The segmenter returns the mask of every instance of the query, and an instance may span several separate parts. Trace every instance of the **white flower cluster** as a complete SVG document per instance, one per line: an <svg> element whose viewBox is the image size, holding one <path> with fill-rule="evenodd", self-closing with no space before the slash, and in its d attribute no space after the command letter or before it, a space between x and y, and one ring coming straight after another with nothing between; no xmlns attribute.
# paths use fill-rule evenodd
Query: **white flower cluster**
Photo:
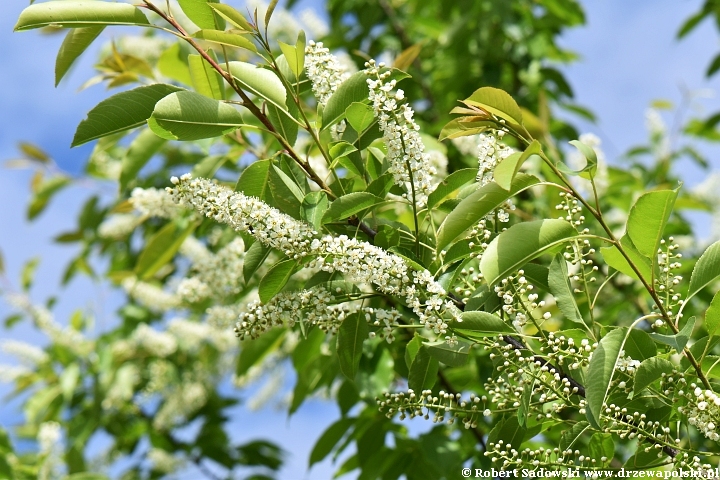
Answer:
<svg viewBox="0 0 720 480"><path fill-rule="evenodd" d="M311 81L313 92L319 104L325 106L329 98L337 89L342 82L349 77L344 67L335 56L331 54L328 48L324 47L322 42L315 43L312 39L305 48L305 68L308 79Z"/></svg>
<svg viewBox="0 0 720 480"><path fill-rule="evenodd" d="M19 378L26 375L33 373L31 369L25 366L18 365L0 364L0 383L13 383Z"/></svg>
<svg viewBox="0 0 720 480"><path fill-rule="evenodd" d="M122 213L120 214L115 214L105 218L98 228L98 235L102 238L116 240L126 238L142 221L143 218L131 213Z"/></svg>
<svg viewBox="0 0 720 480"><path fill-rule="evenodd" d="M157 448L151 448L148 452L147 457L153 465L154 470L164 473L171 473L183 467L186 462L182 458L178 458L165 450Z"/></svg>
<svg viewBox="0 0 720 480"><path fill-rule="evenodd" d="M42 423L39 428L37 436L37 440L39 445L39 453L42 458L42 462L38 472L38 480L47 480L59 477L59 470L62 465L62 446L61 444L62 434L60 426L57 422L52 421Z"/></svg>
<svg viewBox="0 0 720 480"><path fill-rule="evenodd" d="M369 98L372 104L387 147L387 159L390 165L389 170L393 175L395 183L403 187L416 205L422 208L427 202L427 198L434 186L432 180L436 172L419 133L419 125L413 120L414 110L405 103L400 103L405 99L402 89L395 90L396 80L385 81L391 76L389 71L379 72L385 65L381 63L377 65L371 59L366 65L366 74L372 78L368 78Z"/></svg>
<svg viewBox="0 0 720 480"><path fill-rule="evenodd" d="M168 393L163 404L157 412L153 420L153 427L158 430L166 430L175 426L184 421L196 411L204 406L208 398L206 387L201 382L184 379Z"/></svg>
<svg viewBox="0 0 720 480"><path fill-rule="evenodd" d="M177 295L167 292L160 287L140 280L133 276L125 278L122 282L122 286L128 294L139 303L154 311L161 312L171 310L180 306L180 300Z"/></svg>
<svg viewBox="0 0 720 480"><path fill-rule="evenodd" d="M134 188L131 194L130 201L135 209L148 216L171 219L178 217L183 211L174 203L166 191L154 188L149 188L145 189L139 188Z"/></svg>
<svg viewBox="0 0 720 480"><path fill-rule="evenodd" d="M219 299L229 295L239 294L244 284L243 276L244 248L244 242L238 237L234 239L224 247L214 254L206 250L202 254L200 249L204 247L193 236L192 246L181 249L181 253L187 253L193 263L192 270L194 276L184 279L178 287L177 292L180 297L192 303L211 297Z"/></svg>
<svg viewBox="0 0 720 480"><path fill-rule="evenodd" d="M176 186L169 190L177 203L194 209L219 222L228 224L238 232L248 232L265 245L278 249L290 258L298 259L309 257L314 258L307 266L325 271L342 273L348 281L374 285L383 293L403 297L407 303L420 318L420 323L440 334L446 333L447 326L446 317L460 319L460 312L453 303L444 299L446 292L427 270L417 271L410 267L403 258L371 244L343 235L336 237L329 235L319 237L312 227L276 210L258 199L236 192L205 179L192 179L190 175L184 175L179 179L173 176L172 181Z"/></svg>
<svg viewBox="0 0 720 480"><path fill-rule="evenodd" d="M49 337L54 342L68 348L74 352L83 352L91 343L82 333L70 327L63 327L55 321L51 312L43 306L34 305L26 295L17 293L5 293L5 298L8 304L15 307L23 310L33 319L35 326Z"/></svg>
<svg viewBox="0 0 720 480"><path fill-rule="evenodd" d="M514 275L504 278L494 289L497 296L503 300L502 310L512 319L512 324L520 332L532 315L534 310L545 307L545 301L538 301L539 295L533 292L534 286L530 284L524 275L525 271L521 269ZM545 321L551 317L550 312L545 312L542 317Z"/></svg>
<svg viewBox="0 0 720 480"><path fill-rule="evenodd" d="M35 346L25 342L9 339L0 341L0 351L13 356L17 358L22 365L33 367L46 362L49 358L46 352Z"/></svg>
<svg viewBox="0 0 720 480"><path fill-rule="evenodd" d="M316 325L325 332L336 334L343 321L349 316L359 312L363 312L367 321L377 326L383 325L383 334L389 343L394 339L392 331L401 315L395 310L389 310L361 307L351 303L337 304L337 299L324 287L317 287L294 292L283 292L276 296L267 304L263 304L258 300L249 304L246 312L241 313L235 329L235 334L243 340L247 336L254 339L274 326L281 326L285 325L291 327L298 321L305 321L312 325Z"/></svg>
<svg viewBox="0 0 720 480"><path fill-rule="evenodd" d="M679 411L687 416L689 423L697 428L703 435L711 440L716 441L720 441L720 433L717 432L720 427L720 397L714 392L710 390L704 390L694 384L690 385L695 389L687 395L689 400L687 406L678 408Z"/></svg>
<svg viewBox="0 0 720 480"><path fill-rule="evenodd" d="M505 132L501 130L488 133L482 133L478 135L477 156L478 154L478 171L476 179L482 187L493 181L494 170L497 164L514 153L512 149L501 142Z"/></svg>
<svg viewBox="0 0 720 480"><path fill-rule="evenodd" d="M134 387L140 382L141 378L140 371L137 366L131 363L128 363L121 366L115 374L104 398L101 405L103 409L108 410L112 408L121 408L133 399L135 391Z"/></svg>

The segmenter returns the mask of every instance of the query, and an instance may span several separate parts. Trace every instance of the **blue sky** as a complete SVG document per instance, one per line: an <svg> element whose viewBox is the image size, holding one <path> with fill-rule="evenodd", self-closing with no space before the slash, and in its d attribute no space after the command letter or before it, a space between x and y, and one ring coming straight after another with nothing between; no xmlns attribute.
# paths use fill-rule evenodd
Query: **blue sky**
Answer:
<svg viewBox="0 0 720 480"><path fill-rule="evenodd" d="M644 113L651 101L660 98L680 102L682 90L717 89L720 78L705 81L704 72L710 60L720 49L719 38L709 20L680 44L674 38L682 20L699 8L699 0L606 0L584 2L589 25L569 32L560 42L582 55L581 61L563 69L576 93L577 101L593 110L600 120L598 125L583 124L583 130L599 134L609 159L614 159L628 148L645 141ZM76 126L88 110L107 95L101 86L76 93L77 88L88 77L94 58L92 52L82 58L75 70L58 88L54 88L54 58L63 36L44 36L36 32L12 33L13 23L27 1L0 1L0 60L4 68L0 69L0 161L17 156L16 141L27 140L39 144L53 156L63 168L77 173L89 152L89 148L69 150L69 145ZM75 188L61 193L35 223L27 224L24 216L29 194L28 186L31 174L27 171L0 169L0 249L4 257L9 278L16 283L23 263L35 255L42 258L33 295L37 301L59 293L58 318L62 320L76 308L92 308L103 322L112 322L112 309L119 299L105 286L95 286L86 279L74 280L66 290L60 290L59 283L65 264L77 247L56 246L50 241L54 235L72 228L80 205L91 192L89 188ZM314 401L289 419L281 412L265 411L261 414L238 411L237 432L245 440L259 432L279 442L293 454L283 478L302 478L310 448L324 428L337 417L336 409ZM0 339L5 337L41 341L29 327L20 326L10 332L0 331ZM7 426L14 423L16 403L0 407L0 424ZM692 185L701 180L703 174L693 167L683 165L687 184ZM719 146L704 147L715 169L720 169ZM716 97L702 101L705 114L720 110L720 100ZM313 470L310 478L330 478L330 468L326 463ZM0 320L9 312L0 301ZM0 396L8 391L0 386Z"/></svg>

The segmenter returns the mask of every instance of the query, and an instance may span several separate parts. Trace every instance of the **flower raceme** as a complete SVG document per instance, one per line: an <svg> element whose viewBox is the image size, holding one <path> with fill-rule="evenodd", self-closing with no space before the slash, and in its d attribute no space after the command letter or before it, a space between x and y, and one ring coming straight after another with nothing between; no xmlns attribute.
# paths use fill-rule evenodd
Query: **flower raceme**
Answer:
<svg viewBox="0 0 720 480"><path fill-rule="evenodd" d="M373 285L382 293L403 298L408 306L418 315L421 324L439 334L447 332L447 320L460 318L460 310L450 301L445 299L446 292L427 269L420 271L412 267L401 257L369 243L345 236L321 235L310 226L287 215L257 199L231 190L207 179L200 178L194 179L187 173L180 178L173 177L172 182L176 187L167 189L176 203L195 210L240 232L247 232L263 244L275 248L290 258L298 260L309 260L306 267L344 274L347 280L355 283Z"/></svg>

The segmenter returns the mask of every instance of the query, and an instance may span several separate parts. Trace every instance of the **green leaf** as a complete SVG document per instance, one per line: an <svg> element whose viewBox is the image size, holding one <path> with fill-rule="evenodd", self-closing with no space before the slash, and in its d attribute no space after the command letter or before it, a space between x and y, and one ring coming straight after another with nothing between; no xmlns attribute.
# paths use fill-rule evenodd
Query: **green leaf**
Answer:
<svg viewBox="0 0 720 480"><path fill-rule="evenodd" d="M348 122L356 132L361 133L371 125L375 120L375 114L373 108L365 103L355 102L349 105L345 111L345 116Z"/></svg>
<svg viewBox="0 0 720 480"><path fill-rule="evenodd" d="M518 174L509 191L504 189L494 182L489 183L479 188L461 201L445 218L438 231L436 249L440 251L468 229L473 226L486 215L518 193L540 182L536 177L530 175Z"/></svg>
<svg viewBox="0 0 720 480"><path fill-rule="evenodd" d="M204 29L194 33L193 37L201 39L210 42L233 47L242 48L253 52L257 52L257 49L254 43L243 36L244 35L211 29Z"/></svg>
<svg viewBox="0 0 720 480"><path fill-rule="evenodd" d="M290 103L286 111L279 108L272 104L267 104L267 109L268 117L278 133L291 145L294 145L297 139L299 126L295 119L299 116L298 108L294 103Z"/></svg>
<svg viewBox="0 0 720 480"><path fill-rule="evenodd" d="M275 8L278 4L278 0L271 0L266 12L265 17L265 27L267 31L268 26Z"/></svg>
<svg viewBox="0 0 720 480"><path fill-rule="evenodd" d="M535 140L521 153L515 153L500 161L494 169L494 178L496 183L502 188L506 190L510 190L513 182L521 167L531 156L540 154L542 150L540 144L537 140Z"/></svg>
<svg viewBox="0 0 720 480"><path fill-rule="evenodd" d="M367 84L368 75L361 71L354 74L344 81L331 96L328 100L322 112L322 129L324 130L338 122L345 114L346 109L354 102L367 102L369 92Z"/></svg>
<svg viewBox="0 0 720 480"><path fill-rule="evenodd" d="M339 328L337 342L337 351L339 362L341 372L350 380L354 380L362 357L364 340L368 338L369 331L369 327L363 312L357 312L345 318Z"/></svg>
<svg viewBox="0 0 720 480"><path fill-rule="evenodd" d="M526 428L520 425L517 417L516 415L510 416L498 422L488 435L487 444L493 443L496 444L501 440L503 441L503 448L508 448L511 446L518 450L520 449L520 446L524 440L527 432Z"/></svg>
<svg viewBox="0 0 720 480"><path fill-rule="evenodd" d="M270 174L270 186L274 200L279 208L285 213L289 214L295 218L300 218L300 207L305 195L292 178L277 166L273 165Z"/></svg>
<svg viewBox="0 0 720 480"><path fill-rule="evenodd" d="M210 6L211 3L217 3L217 0L178 0L179 5L183 11L193 23L202 29L213 29L217 28L224 29L224 22L220 19L216 18L213 10Z"/></svg>
<svg viewBox="0 0 720 480"><path fill-rule="evenodd" d="M631 209L627 223L627 233L640 254L651 259L653 266L657 263L657 253L665 226L672 212L677 195L677 190L661 190L644 193L635 203Z"/></svg>
<svg viewBox="0 0 720 480"><path fill-rule="evenodd" d="M21 284L23 291L28 291L34 282L34 278L35 272L40 261L40 257L36 257L31 259L25 263L21 272Z"/></svg>
<svg viewBox="0 0 720 480"><path fill-rule="evenodd" d="M188 64L193 86L196 92L213 99L220 100L224 99L224 81L216 70L199 54L192 54L188 56ZM211 50L211 55L214 56Z"/></svg>
<svg viewBox="0 0 720 480"><path fill-rule="evenodd" d="M640 254L627 234L620 239L621 246L646 281L650 280L652 273L652 267L650 259ZM600 251L606 263L613 268L632 278L639 280L638 276L616 246L609 247L601 247Z"/></svg>
<svg viewBox="0 0 720 480"><path fill-rule="evenodd" d="M494 239L483 254L480 264L480 270L489 286L511 274L533 259L575 237L578 233L569 222L559 219L546 219L535 221L525 222L514 225Z"/></svg>
<svg viewBox="0 0 720 480"><path fill-rule="evenodd" d="M187 58L188 54L184 49L182 44L178 42L174 44L163 52L158 60L157 67L162 75L188 86L192 84L192 79L190 75Z"/></svg>
<svg viewBox="0 0 720 480"><path fill-rule="evenodd" d="M418 394L424 390L432 388L436 382L439 365L437 360L431 356L427 347L422 345L419 349L410 367L409 371L408 386Z"/></svg>
<svg viewBox="0 0 720 480"><path fill-rule="evenodd" d="M201 161L194 165L192 171L192 176L195 178L212 178L218 170L229 158L225 155L211 155L206 157Z"/></svg>
<svg viewBox="0 0 720 480"><path fill-rule="evenodd" d="M616 364L629 332L628 328L618 328L611 331L602 338L590 361L586 378L594 379L586 385L586 395L587 405L586 414L590 425L597 429L601 428L600 422L603 405L607 396L614 373Z"/></svg>
<svg viewBox="0 0 720 480"><path fill-rule="evenodd" d="M71 29L67 34L57 54L55 66L55 86L57 86L76 60L100 34L104 30L105 26L93 26L89 27Z"/></svg>
<svg viewBox="0 0 720 480"><path fill-rule="evenodd" d="M143 281L153 276L158 270L172 259L179 249L184 240L195 229L195 224L191 224L184 229L180 229L174 222L170 222L152 236L147 242L137 261L134 271L135 275Z"/></svg>
<svg viewBox="0 0 720 480"><path fill-rule="evenodd" d="M59 382L65 402L69 402L72 397L76 387L77 387L80 376L80 369L78 363L72 363L64 369L60 377Z"/></svg>
<svg viewBox="0 0 720 480"><path fill-rule="evenodd" d="M132 181L136 179L139 172L167 141L157 136L148 127L139 133L131 143L122 160L120 180L120 190L124 191Z"/></svg>
<svg viewBox="0 0 720 480"><path fill-rule="evenodd" d="M248 283L254 274L267 258L271 250L271 248L264 245L261 242L257 241L250 246L245 254L243 265L243 276L246 283Z"/></svg>
<svg viewBox="0 0 720 480"><path fill-rule="evenodd" d="M322 222L325 223L335 222L350 217L383 201L382 199L372 194L365 192L354 192L340 197L333 201L323 217Z"/></svg>
<svg viewBox="0 0 720 480"><path fill-rule="evenodd" d="M249 31L247 32L252 32L253 28L241 13L232 7L228 5L217 3L209 3L208 6L216 12L221 17L239 29Z"/></svg>
<svg viewBox="0 0 720 480"><path fill-rule="evenodd" d="M310 455L308 469L316 463L321 461L327 457L351 427L357 422L357 418L340 418L326 429L315 444Z"/></svg>
<svg viewBox="0 0 720 480"><path fill-rule="evenodd" d="M304 31L300 30L296 45L290 45L279 41L278 43L289 67L296 79L299 79L304 69L305 55L305 46L306 40Z"/></svg>
<svg viewBox="0 0 720 480"><path fill-rule="evenodd" d="M75 28L94 27L108 25L150 25L146 17L139 8L129 4L92 1L50 1L29 6L22 11L14 28L15 31L26 30L51 26L57 26L67 28Z"/></svg>
<svg viewBox="0 0 720 480"><path fill-rule="evenodd" d="M278 107L282 111L287 111L286 99L287 94L282 82L272 71L258 67L252 64L238 61L229 62L230 72L236 79L240 87L261 98L264 99Z"/></svg>
<svg viewBox="0 0 720 480"><path fill-rule="evenodd" d="M82 472L80 473L76 473L69 475L65 476L62 480L108 480L108 477L102 474L86 472Z"/></svg>
<svg viewBox="0 0 720 480"><path fill-rule="evenodd" d="M528 415L530 414L530 404L535 381L536 380L524 377L523 391L520 404L517 413L518 424L522 427L526 427Z"/></svg>
<svg viewBox="0 0 720 480"><path fill-rule="evenodd" d="M503 90L491 87L482 87L474 92L470 97L465 100L465 103L483 108L489 112L502 118L509 120L518 125L522 125L522 112L513 98Z"/></svg>
<svg viewBox="0 0 720 480"><path fill-rule="evenodd" d="M487 312L479 311L467 311L462 313L462 322L454 320L449 323L449 327L458 333L465 336L473 338L478 338L490 336L496 336L500 334L516 334L517 332L513 327L507 324L498 316Z"/></svg>
<svg viewBox="0 0 720 480"><path fill-rule="evenodd" d="M571 145L575 146L586 159L586 166L579 170L572 170L561 163L557 164L558 168L564 173L572 175L580 176L583 178L590 179L595 176L597 169L597 156L595 150L591 147L577 140L569 141Z"/></svg>
<svg viewBox="0 0 720 480"><path fill-rule="evenodd" d="M453 367L457 367L465 365L468 361L471 344L463 341L458 341L458 343L453 346L449 345L446 341L442 340L436 342L426 343L423 344L431 356L446 365Z"/></svg>
<svg viewBox="0 0 720 480"><path fill-rule="evenodd" d="M569 283L567 265L566 261L562 254L558 254L554 258L550 265L548 279L549 287L559 309L567 319L578 323L585 324L574 297L572 288Z"/></svg>
<svg viewBox="0 0 720 480"><path fill-rule="evenodd" d="M232 106L190 91L183 91L170 94L158 102L148 122L149 126L155 134L163 138L181 140L186 141L217 137L231 132L245 125L239 111Z"/></svg>
<svg viewBox="0 0 720 480"><path fill-rule="evenodd" d="M408 342L405 347L405 352L404 356L407 368L410 368L420 348L423 344L423 338L416 334L412 337L414 338Z"/></svg>
<svg viewBox="0 0 720 480"><path fill-rule="evenodd" d="M615 445L612 434L608 433L595 432L592 436L588 445L591 457L599 462L599 466L607 466L614 457L615 455ZM600 462L603 457L607 459L605 462Z"/></svg>
<svg viewBox="0 0 720 480"><path fill-rule="evenodd" d="M268 200L272 199L269 186L270 174L272 163L270 159L256 161L248 166L242 173L235 187L235 191L241 192L248 196L254 196L268 203L273 203Z"/></svg>
<svg viewBox="0 0 720 480"><path fill-rule="evenodd" d="M673 363L666 359L657 357L654 357L643 360L635 373L633 392L634 396L639 394L644 389L661 377L663 373L670 375L674 369Z"/></svg>
<svg viewBox="0 0 720 480"><path fill-rule="evenodd" d="M322 219L329 206L328 196L324 191L309 192L304 198L301 205L301 219L312 225L316 230L320 231L322 226Z"/></svg>
<svg viewBox="0 0 720 480"><path fill-rule="evenodd" d="M656 344L652 339L647 332L639 329L631 329L628 335L623 348L625 355L639 361L643 361L646 359L651 358L657 355L657 349Z"/></svg>
<svg viewBox="0 0 720 480"><path fill-rule="evenodd" d="M143 86L116 94L101 102L88 113L87 118L80 123L77 129L72 143L73 147L83 144L92 140L110 135L143 125L152 114L157 103L169 95L183 89L167 84L153 84L155 85Z"/></svg>
<svg viewBox="0 0 720 480"><path fill-rule="evenodd" d="M280 345L286 330L277 328L266 332L256 339L247 339L241 342L240 354L239 354L235 372L237 377L241 377L247 373L251 367L258 363L268 354Z"/></svg>
<svg viewBox="0 0 720 480"><path fill-rule="evenodd" d="M297 265L296 260L288 259L279 262L272 266L270 270L264 275L259 284L258 289L258 294L262 303L267 303L278 293L282 290L294 272Z"/></svg>
<svg viewBox="0 0 720 480"><path fill-rule="evenodd" d="M655 333L651 333L649 334L652 339L660 343L673 347L678 353L682 353L690 338L694 329L696 318L691 316L690 318L682 329L675 335L666 335Z"/></svg>
<svg viewBox="0 0 720 480"><path fill-rule="evenodd" d="M716 335L720 327L720 291L714 295L708 308L705 315L705 326L710 336ZM0 267L0 273L2 273L2 269Z"/></svg>
<svg viewBox="0 0 720 480"><path fill-rule="evenodd" d="M559 444L560 451L571 449L575 450L577 448L573 448L583 434L588 431L592 431L588 422L584 421L579 421L573 425L570 429L563 432Z"/></svg>
<svg viewBox="0 0 720 480"><path fill-rule="evenodd" d="M474 121L476 122L462 121L465 120L461 118L459 119L455 119L447 123L443 128L439 136L440 141L478 134L486 130L496 128L495 122L491 121Z"/></svg>
<svg viewBox="0 0 720 480"><path fill-rule="evenodd" d="M427 205L430 210L447 198L454 192L464 185L476 179L477 172L477 168L467 168L458 170L450 174L442 181L438 184L434 191L429 194Z"/></svg>
<svg viewBox="0 0 720 480"><path fill-rule="evenodd" d="M29 220L32 220L44 211L52 197L63 188L71 183L71 180L63 175L59 175L50 178L42 182L34 193L31 202L28 207L27 215Z"/></svg>
<svg viewBox="0 0 720 480"><path fill-rule="evenodd" d="M691 276L689 289L686 302L701 290L720 277L720 240L709 246L697 261L695 265Z"/></svg>

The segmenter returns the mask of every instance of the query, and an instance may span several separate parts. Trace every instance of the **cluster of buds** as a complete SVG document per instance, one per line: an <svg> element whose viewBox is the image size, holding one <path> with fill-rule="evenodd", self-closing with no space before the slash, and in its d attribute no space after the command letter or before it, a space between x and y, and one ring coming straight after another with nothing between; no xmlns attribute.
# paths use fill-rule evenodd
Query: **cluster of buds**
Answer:
<svg viewBox="0 0 720 480"><path fill-rule="evenodd" d="M460 393L454 394L440 390L436 396L431 390L423 390L419 396L410 388L406 393L402 392L396 393L385 393L382 399L376 398L380 411L390 418L399 413L400 421L409 418L422 417L429 420L432 413L432 422L439 423L445 421L449 424L453 424L458 418L462 421L465 429L477 428L477 420L486 410L480 403L486 401L473 394L466 401Z"/></svg>

